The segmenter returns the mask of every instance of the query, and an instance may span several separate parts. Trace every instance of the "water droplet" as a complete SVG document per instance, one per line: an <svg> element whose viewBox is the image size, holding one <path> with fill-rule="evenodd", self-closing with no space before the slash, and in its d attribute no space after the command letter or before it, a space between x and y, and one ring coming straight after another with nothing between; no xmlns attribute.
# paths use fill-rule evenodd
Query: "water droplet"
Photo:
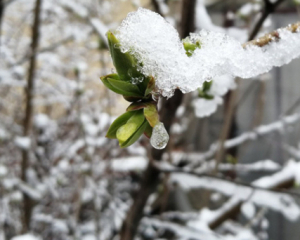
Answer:
<svg viewBox="0 0 300 240"><path fill-rule="evenodd" d="M169 136L165 128L163 123L159 122L159 123L155 125L153 129L151 139L150 137L150 142L152 146L153 147L157 149L161 149L165 148L169 140Z"/></svg>
<svg viewBox="0 0 300 240"><path fill-rule="evenodd" d="M116 72L114 68L111 68L111 72L112 74L116 73Z"/></svg>

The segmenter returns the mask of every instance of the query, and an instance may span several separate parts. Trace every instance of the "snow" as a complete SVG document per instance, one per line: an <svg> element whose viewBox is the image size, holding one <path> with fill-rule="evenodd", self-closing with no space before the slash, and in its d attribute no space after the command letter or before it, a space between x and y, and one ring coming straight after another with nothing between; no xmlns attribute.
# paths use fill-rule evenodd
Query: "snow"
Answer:
<svg viewBox="0 0 300 240"><path fill-rule="evenodd" d="M18 183L18 187L20 191L21 191L27 195L32 199L38 201L42 199L42 195L41 192L40 192L36 189L30 186L24 182L21 181L21 179Z"/></svg>
<svg viewBox="0 0 300 240"><path fill-rule="evenodd" d="M213 98L215 99L209 100L202 98L197 98L193 100L192 104L194 108L196 117L201 118L209 116L217 110L218 105L222 104L223 102L222 98L216 96L216 97Z"/></svg>
<svg viewBox="0 0 300 240"><path fill-rule="evenodd" d="M21 149L24 150L29 150L29 149L31 145L31 141L29 137L17 136L16 136L14 140L15 145Z"/></svg>
<svg viewBox="0 0 300 240"><path fill-rule="evenodd" d="M159 219L143 218L142 223L153 226L153 227L163 229L167 229L175 233L176 237L179 239L185 239L210 240L215 240L220 239L217 234L214 233L210 230L204 225L203 224L203 229L199 230L198 229L188 228L178 224L170 222L158 220Z"/></svg>
<svg viewBox="0 0 300 240"><path fill-rule="evenodd" d="M96 236L92 235L86 235L82 237L82 240L97 240Z"/></svg>
<svg viewBox="0 0 300 240"><path fill-rule="evenodd" d="M31 234L27 234L18 236L12 238L11 240L40 240L40 238L38 238Z"/></svg>
<svg viewBox="0 0 300 240"><path fill-rule="evenodd" d="M146 76L152 75L156 80L156 85L163 96L171 97L175 89L179 88L184 94L193 91L202 86L203 82L224 75L229 75L233 77L250 78L269 71L273 66L281 66L288 63L293 59L299 57L300 53L300 32L292 33L284 29L279 29L278 34L281 41L274 41L264 47L250 46L243 48L239 42L221 33L202 30L199 33L191 34L188 40L192 42L201 41L201 49L196 49L191 57L187 56L179 37L178 32L159 15L143 8L139 8L138 11L130 13L117 30L116 35L121 44L121 50L124 52L129 52L135 56L140 63L138 67Z"/></svg>
<svg viewBox="0 0 300 240"><path fill-rule="evenodd" d="M281 166L277 163L271 160L267 159L265 160L263 160L252 163L246 164L234 164L236 165L228 164L220 164L219 167L220 170L230 170L234 169L239 172L246 171L273 171L280 170Z"/></svg>
<svg viewBox="0 0 300 240"><path fill-rule="evenodd" d="M160 122L154 126L150 140L151 146L157 149L161 149L165 148L169 140L169 136L165 128L163 123Z"/></svg>
<svg viewBox="0 0 300 240"><path fill-rule="evenodd" d="M249 202L246 202L242 204L241 209L242 214L248 219L252 219L255 215L255 205L254 207L253 203Z"/></svg>
<svg viewBox="0 0 300 240"><path fill-rule="evenodd" d="M201 188L213 190L221 193L226 196L232 196L233 202L248 201L260 206L264 206L282 213L288 220L295 221L300 217L300 209L296 202L289 194L273 192L266 190L253 188L249 186L240 185L233 182L207 177L200 177L186 173L172 173L170 180L171 182L175 182L183 188L187 190L195 188ZM253 182L252 186L267 189L279 185L279 184L295 177L295 169L299 169L300 165L292 161L284 169L270 176L264 177Z"/></svg>
<svg viewBox="0 0 300 240"><path fill-rule="evenodd" d="M107 26L104 25L103 22L102 22L97 18L94 18L90 19L90 21L91 24L97 32L98 34L101 38L101 39L108 48L108 41L107 43L106 33L108 30Z"/></svg>
<svg viewBox="0 0 300 240"><path fill-rule="evenodd" d="M73 1L67 0L61 0L60 3L62 5L70 9L77 14L82 18L84 18L88 17L88 13L87 9L82 6L79 4Z"/></svg>
<svg viewBox="0 0 300 240"><path fill-rule="evenodd" d="M0 127L0 140L4 140L8 139L10 134L3 128Z"/></svg>
<svg viewBox="0 0 300 240"><path fill-rule="evenodd" d="M195 20L196 28L199 30L203 29L206 30L218 32L225 33L230 36L242 43L246 41L247 39L248 33L246 29L241 29L234 27L224 28L213 24L212 20L208 13L204 3L206 1L202 0L197 0L196 9L196 22ZM227 17L234 18L234 14L232 13L227 14Z"/></svg>
<svg viewBox="0 0 300 240"><path fill-rule="evenodd" d="M136 170L144 170L146 167L148 163L148 160L144 157L136 156L138 157L130 157L114 159L112 161L111 166L114 171L123 172L131 171Z"/></svg>
<svg viewBox="0 0 300 240"><path fill-rule="evenodd" d="M169 13L169 8L167 4L166 4L164 0L155 0L157 3L159 7L160 12L161 10L162 15L165 15Z"/></svg>
<svg viewBox="0 0 300 240"><path fill-rule="evenodd" d="M3 165L0 164L0 178L1 178L7 175L8 171L7 167Z"/></svg>
<svg viewBox="0 0 300 240"><path fill-rule="evenodd" d="M49 123L50 120L49 119L47 115L43 114L39 114L35 116L34 119L34 123L35 127L39 129L43 129L47 127Z"/></svg>
<svg viewBox="0 0 300 240"><path fill-rule="evenodd" d="M65 220L60 219L56 219L54 220L53 221L53 227L55 231L63 233L68 233L69 231L68 225L67 224Z"/></svg>
<svg viewBox="0 0 300 240"><path fill-rule="evenodd" d="M267 219L263 219L261 222L261 228L264 229L268 229L269 227L269 221Z"/></svg>
<svg viewBox="0 0 300 240"><path fill-rule="evenodd" d="M247 17L254 12L258 12L261 8L261 5L257 3L247 3L243 5L238 11L238 13L244 17Z"/></svg>

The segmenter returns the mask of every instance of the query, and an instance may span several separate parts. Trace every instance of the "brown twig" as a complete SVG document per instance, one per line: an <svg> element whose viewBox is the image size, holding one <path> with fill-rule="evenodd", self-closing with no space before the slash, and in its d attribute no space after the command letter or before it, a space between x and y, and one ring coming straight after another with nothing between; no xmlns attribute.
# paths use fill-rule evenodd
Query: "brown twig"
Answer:
<svg viewBox="0 0 300 240"><path fill-rule="evenodd" d="M36 65L36 56L37 55L33 54L30 59L30 63L28 71L27 86L25 89L26 103L25 115L23 125L23 135L27 137L30 135L33 110L33 106L34 86L35 73ZM32 33L31 52L36 52L38 47L39 35L40 20L41 4L42 0L36 0L34 12L34 22L32 28ZM31 214L33 205L31 200L29 196L24 194L23 225L23 232L27 232L30 226ZM27 183L26 172L28 168L29 160L29 150L23 150L22 152L21 175L21 179Z"/></svg>

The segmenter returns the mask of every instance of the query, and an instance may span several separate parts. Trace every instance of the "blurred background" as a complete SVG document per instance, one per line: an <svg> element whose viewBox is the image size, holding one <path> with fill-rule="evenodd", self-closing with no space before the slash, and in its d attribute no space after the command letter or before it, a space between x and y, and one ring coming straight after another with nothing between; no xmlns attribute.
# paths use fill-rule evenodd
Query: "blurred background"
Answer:
<svg viewBox="0 0 300 240"><path fill-rule="evenodd" d="M126 149L120 149L117 141L105 138L106 131L114 119L123 113L129 104L123 98L104 87L99 77L115 71L108 51L105 33L110 29L115 30L128 13L142 7L157 12L176 28L182 38L202 29L224 32L242 43L300 20L300 0L226 0L0 0L0 240L75 239L89 240L120 239L177 239L296 240L300 240L300 190L300 123L300 60L295 60L287 65L251 80L236 79L231 91L223 93L223 104L210 101L207 116L199 118L195 101L200 98L197 92L183 95L179 93L169 100L160 99L161 121L166 123L170 136L170 141L166 149L159 151L151 149L148 139L143 136L138 142ZM153 165L153 159L159 163L157 169ZM206 178L208 173L215 177Z"/></svg>

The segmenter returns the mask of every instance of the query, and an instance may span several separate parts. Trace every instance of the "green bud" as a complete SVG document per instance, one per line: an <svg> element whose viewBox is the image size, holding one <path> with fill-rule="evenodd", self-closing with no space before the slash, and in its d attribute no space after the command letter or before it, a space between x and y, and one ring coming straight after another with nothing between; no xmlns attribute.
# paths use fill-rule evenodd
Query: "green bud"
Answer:
<svg viewBox="0 0 300 240"><path fill-rule="evenodd" d="M111 90L116 93L126 96L139 97L139 98L143 97L143 94L137 86L132 84L131 83L120 80L119 76L116 74L110 74L100 78L104 85Z"/></svg>
<svg viewBox="0 0 300 240"><path fill-rule="evenodd" d="M183 43L184 48L186 51L187 56L190 56L188 57L192 56L192 55L195 50L195 49L200 48L201 48L201 46L200 41L198 41L195 43L193 43L188 40L184 40Z"/></svg>
<svg viewBox="0 0 300 240"><path fill-rule="evenodd" d="M133 144L142 135L145 130L147 126L147 122L145 118L142 110L132 112L134 113L124 125L120 127L117 131L116 136L119 141L119 144L121 148L127 147Z"/></svg>
<svg viewBox="0 0 300 240"><path fill-rule="evenodd" d="M126 112L120 116L113 122L108 130L108 131L106 135L107 138L111 138L113 139L117 138L116 134L118 129L122 126L127 123L127 122L134 114L134 112Z"/></svg>
<svg viewBox="0 0 300 240"><path fill-rule="evenodd" d="M118 40L113 33L109 31L107 34L107 36L109 44L109 48L113 62L113 63L120 78L121 79L125 81L131 81L133 77L134 78L139 78L144 77L137 69L137 63L136 59L130 54L128 53L124 53L120 50L121 46Z"/></svg>

